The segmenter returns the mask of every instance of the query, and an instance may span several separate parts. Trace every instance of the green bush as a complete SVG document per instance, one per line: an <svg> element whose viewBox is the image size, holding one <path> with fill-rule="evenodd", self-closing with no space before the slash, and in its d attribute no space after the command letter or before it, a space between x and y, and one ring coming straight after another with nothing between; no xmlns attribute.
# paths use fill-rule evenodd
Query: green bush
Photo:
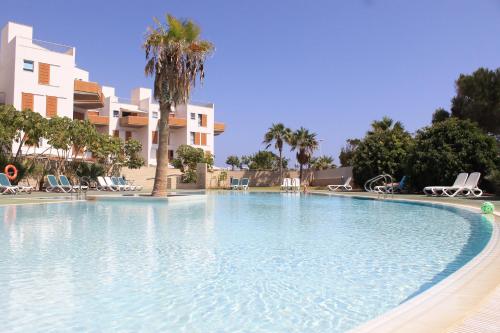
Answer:
<svg viewBox="0 0 500 333"><path fill-rule="evenodd" d="M498 196L500 196L500 170L496 169L498 170L493 170L487 177L487 179L491 184L494 188L495 194Z"/></svg>
<svg viewBox="0 0 500 333"><path fill-rule="evenodd" d="M372 123L372 128L360 142L356 148L352 159L353 167L353 175L356 183L362 185L369 179L377 175L385 173L389 174L399 179L404 175L407 158L413 144L413 140L409 133L405 130L402 124L398 122L394 122L385 116L381 121L376 121Z"/></svg>
<svg viewBox="0 0 500 333"><path fill-rule="evenodd" d="M422 190L425 186L434 185L445 185L452 184L459 172L480 172L484 176L489 174L499 162L495 138L486 134L475 124L467 120L460 120L453 117L447 120L435 123L418 131L415 139L415 143L408 158L408 166L407 170L410 177L410 183L415 190Z"/></svg>

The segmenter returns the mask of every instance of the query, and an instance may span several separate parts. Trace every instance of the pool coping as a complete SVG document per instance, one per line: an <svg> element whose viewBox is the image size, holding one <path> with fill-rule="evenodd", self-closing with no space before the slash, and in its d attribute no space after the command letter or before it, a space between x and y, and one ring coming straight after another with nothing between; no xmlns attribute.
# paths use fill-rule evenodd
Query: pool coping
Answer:
<svg viewBox="0 0 500 333"><path fill-rule="evenodd" d="M455 272L429 289L392 309L350 330L351 333L379 332L387 333L392 332L445 332L455 328L466 319L478 311L481 306L495 291L500 283L498 272L500 268L500 213L491 214L492 235L484 249L465 265ZM479 213L481 209L461 204L443 203L423 199L419 200L399 198L381 199L359 195L313 191L312 194L371 200L380 200L393 202L420 203L442 206L453 207Z"/></svg>

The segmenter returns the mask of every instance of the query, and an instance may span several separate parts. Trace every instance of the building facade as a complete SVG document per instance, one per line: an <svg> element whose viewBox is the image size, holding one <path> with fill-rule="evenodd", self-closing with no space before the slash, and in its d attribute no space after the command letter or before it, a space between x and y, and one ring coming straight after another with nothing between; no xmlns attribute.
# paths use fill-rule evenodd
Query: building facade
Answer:
<svg viewBox="0 0 500 333"><path fill-rule="evenodd" d="M156 153L158 141L158 130L159 106L154 100L151 89L143 88L135 88L128 99L117 97L114 88L103 86L89 80L89 72L77 67L75 61L76 51L74 47L33 39L33 27L9 22L1 30L0 59L0 104L10 104L19 110L29 109L48 118L56 116L82 120L86 119L96 126L97 131L127 140L133 138L143 143L142 156L149 165L156 165ZM215 122L214 104L190 104L178 106L170 112L169 156L174 158L175 152L180 145L185 144L200 148L214 155L214 137L224 132L225 124ZM40 142L39 152L51 153L51 149L46 142Z"/></svg>

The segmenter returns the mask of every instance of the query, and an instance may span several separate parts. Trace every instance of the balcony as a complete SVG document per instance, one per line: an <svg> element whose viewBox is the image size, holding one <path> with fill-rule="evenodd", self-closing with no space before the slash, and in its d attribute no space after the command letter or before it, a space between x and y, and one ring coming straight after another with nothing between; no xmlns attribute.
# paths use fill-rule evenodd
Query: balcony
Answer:
<svg viewBox="0 0 500 333"><path fill-rule="evenodd" d="M186 127L187 126L187 122L186 118L178 118L173 116L169 116L169 127L173 129Z"/></svg>
<svg viewBox="0 0 500 333"><path fill-rule="evenodd" d="M225 130L225 125L226 124L222 123L215 122L214 125L214 135L218 135L222 134Z"/></svg>
<svg viewBox="0 0 500 333"><path fill-rule="evenodd" d="M96 109L104 107L104 96L102 92L101 88L97 83L78 80L74 80L74 106L84 109Z"/></svg>
<svg viewBox="0 0 500 333"><path fill-rule="evenodd" d="M120 126L125 127L141 127L148 126L148 118L143 116L125 116L120 118L119 122Z"/></svg>
<svg viewBox="0 0 500 333"><path fill-rule="evenodd" d="M96 126L108 126L109 124L109 117L107 116L94 115L89 114L87 117L88 121Z"/></svg>

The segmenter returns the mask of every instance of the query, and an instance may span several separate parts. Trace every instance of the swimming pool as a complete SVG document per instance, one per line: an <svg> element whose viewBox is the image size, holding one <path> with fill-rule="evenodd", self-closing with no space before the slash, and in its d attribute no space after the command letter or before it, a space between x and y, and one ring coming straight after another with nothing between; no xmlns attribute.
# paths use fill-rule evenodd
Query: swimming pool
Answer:
<svg viewBox="0 0 500 333"><path fill-rule="evenodd" d="M153 331L176 332L343 332L381 314L434 285L462 266L482 250L490 238L493 227L481 220L480 215L457 209L415 204L309 195L262 193L227 193L207 196L206 200L173 203L138 201L106 201L0 207L3 222L0 234L0 329L4 331Z"/></svg>

